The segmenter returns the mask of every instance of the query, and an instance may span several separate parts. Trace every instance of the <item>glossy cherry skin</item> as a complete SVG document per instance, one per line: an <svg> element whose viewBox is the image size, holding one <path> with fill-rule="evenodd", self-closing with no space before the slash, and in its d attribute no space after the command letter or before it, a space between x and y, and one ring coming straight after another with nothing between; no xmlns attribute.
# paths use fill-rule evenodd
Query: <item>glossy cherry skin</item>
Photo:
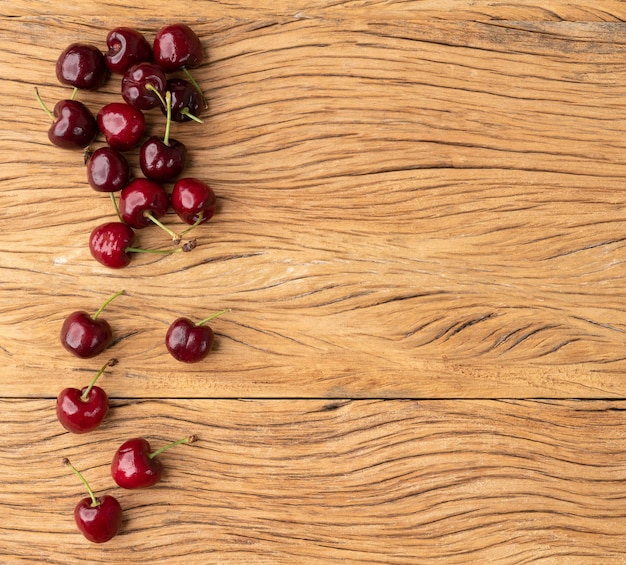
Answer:
<svg viewBox="0 0 626 565"><path fill-rule="evenodd" d="M54 145L68 149L77 149L87 147L95 138L98 132L98 128L96 120L90 110L81 102L74 100L62 100L57 102L53 110L54 120L48 131L48 138Z"/></svg>
<svg viewBox="0 0 626 565"><path fill-rule="evenodd" d="M122 78L121 93L125 101L130 105L141 110L148 110L160 105L162 105L158 95L146 86L150 85L159 92L163 98L165 94L166 82L166 77L163 71L153 63L143 62L132 66L126 71Z"/></svg>
<svg viewBox="0 0 626 565"><path fill-rule="evenodd" d="M107 67L111 72L122 75L132 66L141 62L152 62L153 58L152 47L141 32L129 27L118 27L108 32L106 40L107 50L105 57Z"/></svg>
<svg viewBox="0 0 626 565"><path fill-rule="evenodd" d="M211 350L214 339L214 334L211 328L207 325L196 326L189 318L182 317L175 320L170 326L166 334L165 343L170 354L179 361L187 363L193 363L198 362L205 358Z"/></svg>
<svg viewBox="0 0 626 565"><path fill-rule="evenodd" d="M132 228L125 223L119 222L108 222L97 227L91 232L89 240L89 248L92 256L100 263L108 267L117 269L126 267L131 262L131 257L127 250L133 243L135 238L135 234Z"/></svg>
<svg viewBox="0 0 626 565"><path fill-rule="evenodd" d="M190 27L181 23L177 23L162 27L157 33L153 43L153 53L155 62L166 72L172 72L180 69L184 67L188 68L192 68L201 64L203 59L202 43L196 34L192 31Z"/></svg>
<svg viewBox="0 0 626 565"><path fill-rule="evenodd" d="M56 409L57 417L59 421L65 429L73 433L80 434L89 432L97 428L105 417L109 408L108 397L105 391L101 388L97 386L93 386L88 394L87 401L81 398L88 388L87 386L80 389L70 387L63 389L57 398Z"/></svg>
<svg viewBox="0 0 626 565"><path fill-rule="evenodd" d="M122 523L123 516L122 509L117 499L109 495L96 498L97 506L92 506L92 501L91 497L84 497L76 506L74 512L75 521L79 530L81 531L85 538L94 543L103 543L109 541L118 533Z"/></svg>
<svg viewBox="0 0 626 565"><path fill-rule="evenodd" d="M195 178L187 177L178 180L175 184L171 194L171 204L173 209L180 218L186 223L192 225L197 222L202 213L202 218L198 223L203 223L210 219L215 214L216 206L216 197L209 185Z"/></svg>
<svg viewBox="0 0 626 565"><path fill-rule="evenodd" d="M139 156L139 161L141 169L147 178L160 182L166 182L174 180L182 173L186 166L187 152L186 146L182 143L172 138L169 139L167 144L161 139L153 135L141 145Z"/></svg>
<svg viewBox="0 0 626 565"><path fill-rule="evenodd" d="M57 59L56 66L56 74L58 79L62 84L66 84L80 89L95 90L101 87L105 82L107 69L104 55L98 48L92 45L77 43L73 43L66 48Z"/></svg>
<svg viewBox="0 0 626 565"><path fill-rule="evenodd" d="M171 94L171 120L178 122L186 122L192 119L183 111L185 110L198 118L202 105L202 97L194 85L189 81L179 78L171 78L167 80L166 88ZM167 109L161 105L162 113L167 115Z"/></svg>
<svg viewBox="0 0 626 565"><path fill-rule="evenodd" d="M87 178L90 185L93 189L99 192L115 192L120 190L128 184L130 175L130 169L128 161L123 154L110 147L101 147L91 154L86 166L87 170Z"/></svg>
<svg viewBox="0 0 626 565"><path fill-rule="evenodd" d="M97 123L99 129L105 137L108 145L112 148L122 152L127 151L135 147L140 142L145 130L145 117L142 111L128 104L121 102L112 102L101 108L97 115Z"/></svg>
<svg viewBox="0 0 626 565"><path fill-rule="evenodd" d="M106 320L99 317L95 319L85 311L77 311L70 314L64 321L60 332L61 342L65 349L77 357L85 359L94 357L106 349L110 344L112 340L112 330L110 325Z"/></svg>
<svg viewBox="0 0 626 565"><path fill-rule="evenodd" d="M165 215L169 207L169 198L167 193L161 185L148 179L138 178L130 182L122 191L120 195L119 208L121 217L123 221L133 228L140 229L152 224L152 223L146 216L147 212L157 219Z"/></svg>
<svg viewBox="0 0 626 565"><path fill-rule="evenodd" d="M123 443L115 453L112 461L111 470L112 477L118 486L128 489L134 489L152 486L161 480L163 469L162 463L156 458L150 458L151 447L148 441L143 438L133 438Z"/></svg>

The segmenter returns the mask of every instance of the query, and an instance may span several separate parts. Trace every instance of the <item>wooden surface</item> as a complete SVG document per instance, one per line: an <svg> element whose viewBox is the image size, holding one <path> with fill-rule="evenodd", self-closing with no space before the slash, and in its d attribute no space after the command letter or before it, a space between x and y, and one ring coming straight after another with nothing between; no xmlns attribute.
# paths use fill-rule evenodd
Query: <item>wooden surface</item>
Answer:
<svg viewBox="0 0 626 565"><path fill-rule="evenodd" d="M0 193L0 361L2 368L0 467L0 562L5 563L355 563L625 563L626 397L626 221L626 95L626 5L618 1L544 2L245 2L143 2L138 5L88 0L71 4L0 0ZM193 73L211 101L202 124L175 124L172 135L187 144L192 159L186 173L209 181L219 197L217 217L196 230L199 246L191 253L160 257L139 256L123 271L112 271L93 261L86 246L90 230L114 214L109 199L88 188L81 152L62 151L47 142L48 119L34 100L35 84L50 107L70 92L55 81L54 64L61 50L73 40L103 45L108 29L128 24L152 38L160 26L182 18L201 36L207 61ZM112 398L113 411L101 429L84 437L65 433L56 420L53 401L62 387L83 385L105 359L78 361L61 348L58 335L63 318L76 309L94 311L110 294L126 290L106 311L115 339L107 354L120 360L100 382ZM164 454L165 481L146 492L126 492L114 487L107 468L116 445L139 434L157 445L196 432L201 441ZM127 513L121 535L102 547L87 543L76 530L71 514L83 487L60 463L65 455L84 471L96 491L118 495ZM225 307L232 311L211 322L217 336L214 352L203 364L184 366L169 357L163 342L168 324L180 315L198 319ZM113 76L101 91L78 95L93 110L119 98L119 78ZM150 248L168 244L156 227L138 233L138 243ZM150 111L148 132L162 132L162 115ZM181 228L173 213L165 223Z"/></svg>

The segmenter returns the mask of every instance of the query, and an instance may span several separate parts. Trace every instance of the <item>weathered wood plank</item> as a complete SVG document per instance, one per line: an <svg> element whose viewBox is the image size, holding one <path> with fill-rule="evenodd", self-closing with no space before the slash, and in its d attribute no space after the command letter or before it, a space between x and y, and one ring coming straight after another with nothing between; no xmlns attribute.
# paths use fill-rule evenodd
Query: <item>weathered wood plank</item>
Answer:
<svg viewBox="0 0 626 565"><path fill-rule="evenodd" d="M231 18L197 22L196 28L207 48L208 62L195 73L211 100L205 123L176 127L173 135L188 143L192 159L187 173L211 181L221 205L215 219L198 231L199 247L191 253L163 258L139 258L125 271L113 272L93 262L87 250L87 234L100 222L115 216L108 200L87 188L81 154L58 150L46 142L47 119L31 95L36 83L49 104L68 92L56 84L53 65L61 47L75 39L101 42L114 17L81 25L65 17L4 18L0 38L5 83L0 95L1 113L0 189L1 193L0 283L4 292L0 318L0 346L4 396L50 395L62 374L78 381L93 364L79 363L60 348L57 335L64 316L75 309L93 310L114 291L127 289L106 315L115 328L114 354L121 362L109 381L113 394L126 397L623 397L625 392L625 194L623 56L626 33L622 24L419 22L305 19L272 25ZM233 310L215 322L218 349L207 363L184 368L169 357L162 343L168 323L180 315L199 317L225 307ZM95 110L118 95L115 77L102 92L80 95ZM138 242L151 248L168 244L157 229L140 232ZM160 132L163 117L150 113L150 131Z"/></svg>
<svg viewBox="0 0 626 565"><path fill-rule="evenodd" d="M131 556L134 563L332 563L336 562L412 564L429 563L623 563L626 546L623 484L626 479L626 406L625 402L384 401L114 401L112 411L100 430L80 437L63 432L56 420L52 400L1 400L0 409L3 437L0 447L0 470L4 481L0 494L0 560L4 563L121 563ZM192 432L199 434L199 442L170 451L162 456L167 472L161 484L144 491L124 491L114 486L108 471L114 448L129 437L146 436L155 447ZM75 529L72 508L83 495L83 486L60 462L67 455L84 472L98 494L108 492L118 497L127 514L121 534L102 547L88 543Z"/></svg>

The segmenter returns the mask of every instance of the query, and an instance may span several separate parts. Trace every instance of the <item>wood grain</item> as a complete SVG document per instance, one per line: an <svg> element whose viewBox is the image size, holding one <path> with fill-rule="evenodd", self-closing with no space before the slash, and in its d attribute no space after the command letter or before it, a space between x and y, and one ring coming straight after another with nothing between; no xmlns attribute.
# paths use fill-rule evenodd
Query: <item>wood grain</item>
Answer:
<svg viewBox="0 0 626 565"><path fill-rule="evenodd" d="M626 111L622 88L624 27L617 23L416 21L304 19L276 24L230 18L196 23L205 45L209 61L196 72L211 101L203 126L183 124L173 134L188 144L192 159L187 173L211 181L219 197L219 214L198 233L200 245L193 253L156 259L141 257L121 273L105 269L88 256L87 236L97 224L114 216L109 200L88 189L79 153L58 151L46 138L47 118L30 94L35 83L50 103L68 91L55 84L54 62L61 46L76 38L78 30L69 17L8 18L0 36L8 78L0 102L14 110L2 116L4 145L0 166L3 196L0 283L12 299L3 304L0 359L5 367L4 395L21 396L26 376L34 396L56 389L57 373L75 373L83 369L59 347L57 333L64 317L74 309L94 310L107 296L122 288L127 292L107 313L116 333L111 353L122 360L110 387L116 396L249 397L621 397L624 393L626 317L624 313L624 130ZM224 307L233 311L215 322L219 353L208 363L187 368L169 358L162 341L167 325L178 315L201 317ZM80 95L95 110L118 95L119 79L113 77L103 92ZM80 28L81 39L98 43L116 20L109 17ZM138 244L156 248L168 244L158 230L143 230ZM150 132L160 132L162 118L150 113ZM142 30L154 29L154 23L137 21Z"/></svg>
<svg viewBox="0 0 626 565"><path fill-rule="evenodd" d="M62 431L55 418L52 400L4 400L0 409L5 439L0 447L1 496L0 559L3 563L123 563L130 555L135 563L217 563L485 563L623 563L626 550L623 484L626 479L626 405L623 401L541 402L513 401L212 401L208 400L115 402L110 418L99 431L78 438ZM198 442L161 455L167 471L161 484L143 491L124 491L114 486L109 474L110 457L131 430L157 446L192 432L199 434ZM117 495L127 514L120 535L102 547L88 543L76 531L71 512L83 494L82 485L60 462L65 455L83 470L97 492Z"/></svg>

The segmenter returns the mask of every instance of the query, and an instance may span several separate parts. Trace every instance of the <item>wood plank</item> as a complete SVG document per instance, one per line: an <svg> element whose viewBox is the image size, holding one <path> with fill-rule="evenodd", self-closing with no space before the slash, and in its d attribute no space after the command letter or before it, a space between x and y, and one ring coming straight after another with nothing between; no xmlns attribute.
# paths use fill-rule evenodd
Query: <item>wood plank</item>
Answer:
<svg viewBox="0 0 626 565"><path fill-rule="evenodd" d="M624 347L626 343L624 190L626 105L622 82L625 33L623 24L593 23L420 22L304 19L265 27L259 19L225 19L200 21L195 27L207 48L208 62L196 72L211 101L205 124L177 126L172 134L188 144L192 159L187 174L210 180L219 197L218 216L197 232L200 245L191 253L162 258L137 258L130 267L117 273L96 264L87 251L88 233L100 222L115 218L109 200L87 188L81 153L60 151L46 141L47 118L31 94L36 83L49 104L68 93L55 82L54 63L62 46L75 39L98 43L116 20L113 16L83 25L68 17L3 18L0 41L4 80L0 104L12 111L2 113L0 283L4 292L0 313L0 351L4 396L49 395L57 388L59 373L79 382L101 362L78 362L59 347L58 332L64 317L75 309L95 310L113 291L127 290L106 313L116 332L110 353L121 360L109 379L112 394L130 397L623 397L626 392ZM184 367L169 357L162 342L167 326L178 315L201 317L224 307L233 311L213 323L218 336L215 354L204 364ZM80 94L93 111L117 96L119 85L113 77L102 92ZM139 244L154 248L168 244L157 229L139 233ZM149 114L150 132L161 132L162 116Z"/></svg>
<svg viewBox="0 0 626 565"><path fill-rule="evenodd" d="M521 401L266 401L202 400L129 402L117 399L101 430L80 436L63 433L55 418L52 400L1 400L0 409L3 437L0 447L0 470L4 481L0 494L0 560L4 563L121 563L131 556L134 563L291 563L389 563L414 565L424 563L623 563L626 547L623 483L626 479L626 403L622 401L537 402ZM161 483L144 491L124 491L114 486L109 474L110 459L116 446L129 437L146 436L155 447L193 432L199 434L199 441L161 455L167 471ZM83 471L98 494L108 492L118 497L127 514L120 535L101 547L90 544L76 531L71 511L84 492L80 483L60 462L66 455Z"/></svg>

